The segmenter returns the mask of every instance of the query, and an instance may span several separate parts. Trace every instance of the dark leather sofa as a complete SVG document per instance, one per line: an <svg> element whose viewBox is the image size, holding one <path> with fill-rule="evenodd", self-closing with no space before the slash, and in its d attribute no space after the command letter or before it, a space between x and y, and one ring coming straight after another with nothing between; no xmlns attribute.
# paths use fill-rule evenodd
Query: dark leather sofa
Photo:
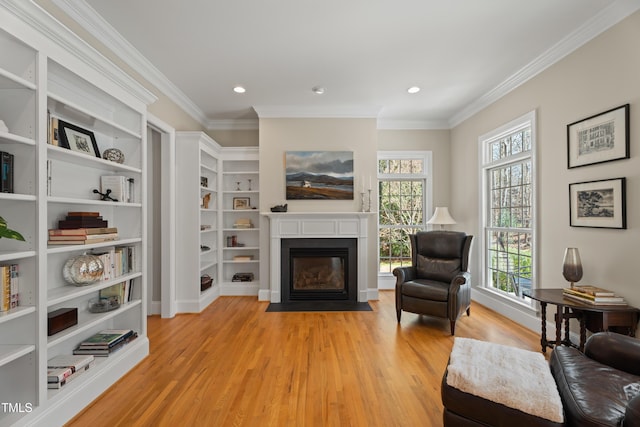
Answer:
<svg viewBox="0 0 640 427"><path fill-rule="evenodd" d="M565 346L556 346L550 356L550 368L558 389L563 406L565 422L563 426L572 427L612 426L627 427L640 427L640 394L630 397L625 392L625 387L634 384L640 385L640 340L624 335L607 332L601 332L593 335L587 340L583 354L576 348ZM443 420L445 426L499 426L503 427L520 426L561 426L552 422L461 391L446 384L446 370L442 382Z"/></svg>
<svg viewBox="0 0 640 427"><path fill-rule="evenodd" d="M624 335L607 332L601 332L591 336L587 341L583 353L573 347L559 346L553 349L550 360L551 372L555 379L563 403L566 425L579 427L602 426L614 426L635 427L640 426L640 393L629 399L624 389L631 384L640 385L640 340Z"/></svg>

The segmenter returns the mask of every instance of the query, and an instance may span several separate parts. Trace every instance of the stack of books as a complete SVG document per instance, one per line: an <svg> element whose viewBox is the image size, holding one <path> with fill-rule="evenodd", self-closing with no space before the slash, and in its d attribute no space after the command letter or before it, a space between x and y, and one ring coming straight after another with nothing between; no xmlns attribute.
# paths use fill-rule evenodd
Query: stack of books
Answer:
<svg viewBox="0 0 640 427"><path fill-rule="evenodd" d="M79 375L92 367L94 362L94 356L90 355L59 355L49 360L47 364L47 381L49 389L57 389L61 388Z"/></svg>
<svg viewBox="0 0 640 427"><path fill-rule="evenodd" d="M241 229L248 229L253 228L253 226L250 219L248 218L238 218L235 222L233 226L234 228Z"/></svg>
<svg viewBox="0 0 640 427"><path fill-rule="evenodd" d="M104 228L108 227L108 221L103 219L98 212L69 212L64 220L60 220L58 223L58 229L96 228Z"/></svg>
<svg viewBox="0 0 640 427"><path fill-rule="evenodd" d="M115 227L109 227L108 222L102 218L98 212L68 212L65 220L60 220L57 229L51 229L47 232L49 236L48 245L74 245L98 243L108 241L118 240L118 229Z"/></svg>
<svg viewBox="0 0 640 427"><path fill-rule="evenodd" d="M100 227L96 228L59 229L49 229L48 245L75 245L90 244L110 241L114 241L118 239L118 229L115 227Z"/></svg>
<svg viewBox="0 0 640 427"><path fill-rule="evenodd" d="M132 330L108 329L95 334L84 341L73 351L74 355L108 356L136 338L138 337L137 333Z"/></svg>
<svg viewBox="0 0 640 427"><path fill-rule="evenodd" d="M566 288L562 291L564 296L571 299L594 305L627 305L625 299L616 295L613 291L593 286L586 286L575 286L572 288Z"/></svg>
<svg viewBox="0 0 640 427"><path fill-rule="evenodd" d="M11 264L9 265L0 265L0 283L1 287L0 292L0 311L7 311L18 306L19 293L18 284L18 264Z"/></svg>

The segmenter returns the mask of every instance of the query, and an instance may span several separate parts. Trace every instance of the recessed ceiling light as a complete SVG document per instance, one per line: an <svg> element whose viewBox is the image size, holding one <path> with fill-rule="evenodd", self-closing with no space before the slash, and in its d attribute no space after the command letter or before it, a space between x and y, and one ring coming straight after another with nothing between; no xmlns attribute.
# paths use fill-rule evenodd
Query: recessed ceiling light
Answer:
<svg viewBox="0 0 640 427"><path fill-rule="evenodd" d="M237 93L245 93L246 91L247 90L243 87L241 86L237 86L233 88L233 91Z"/></svg>
<svg viewBox="0 0 640 427"><path fill-rule="evenodd" d="M407 90L408 93L413 94L418 93L420 91L420 87L414 86L410 87Z"/></svg>
<svg viewBox="0 0 640 427"><path fill-rule="evenodd" d="M316 86L312 88L312 91L316 94L324 94L325 90L325 88L317 86Z"/></svg>

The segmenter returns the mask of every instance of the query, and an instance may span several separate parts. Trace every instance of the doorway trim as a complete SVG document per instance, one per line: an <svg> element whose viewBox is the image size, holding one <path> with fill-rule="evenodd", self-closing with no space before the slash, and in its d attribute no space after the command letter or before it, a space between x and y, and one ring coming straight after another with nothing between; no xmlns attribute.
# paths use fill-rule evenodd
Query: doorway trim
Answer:
<svg viewBox="0 0 640 427"><path fill-rule="evenodd" d="M174 128L151 113L147 112L147 126L161 134L161 166L162 174L160 190L163 196L161 202L161 227L163 231L161 237L161 318L173 318L177 312L176 295L176 256L175 252L176 228L176 179L175 156L176 149ZM148 292L148 312L150 312L152 301L152 292Z"/></svg>

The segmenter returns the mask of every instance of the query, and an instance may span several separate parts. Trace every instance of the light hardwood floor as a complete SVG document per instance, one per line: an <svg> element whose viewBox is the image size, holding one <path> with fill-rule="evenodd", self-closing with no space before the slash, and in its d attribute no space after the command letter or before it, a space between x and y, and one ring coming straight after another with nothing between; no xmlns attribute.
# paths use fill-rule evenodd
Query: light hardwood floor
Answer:
<svg viewBox="0 0 640 427"><path fill-rule="evenodd" d="M183 314L171 319L149 317L148 328L151 350L148 357L70 422L69 426L278 426L442 426L440 385L454 338L450 336L448 320L403 313L401 325L396 322L393 291L381 291L379 301L370 301L373 312L273 313L264 312L269 303L257 301L255 297L221 297L200 314ZM539 335L474 302L470 317L463 315L456 325L456 336L472 338L540 351Z"/></svg>

